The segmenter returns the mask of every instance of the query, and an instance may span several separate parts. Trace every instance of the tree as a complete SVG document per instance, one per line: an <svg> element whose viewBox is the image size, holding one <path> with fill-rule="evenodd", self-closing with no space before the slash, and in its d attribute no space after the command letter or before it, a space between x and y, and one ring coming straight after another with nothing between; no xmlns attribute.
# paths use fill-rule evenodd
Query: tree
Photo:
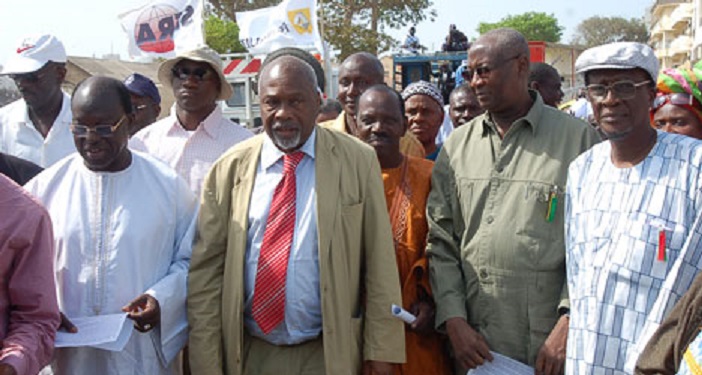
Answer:
<svg viewBox="0 0 702 375"><path fill-rule="evenodd" d="M240 12L273 6L278 4L281 0L258 0L254 1L246 0L208 0L209 4L208 10L221 17L224 17L235 22L235 13Z"/></svg>
<svg viewBox="0 0 702 375"><path fill-rule="evenodd" d="M211 15L206 18L204 23L206 44L215 50L219 53L227 53L246 52L246 50L239 41L239 30L238 26L235 22L212 15Z"/></svg>
<svg viewBox="0 0 702 375"><path fill-rule="evenodd" d="M436 10L432 9L433 4L432 0L364 0L360 1L338 0L325 0L323 4L323 13L325 32L324 38L340 51L340 60L357 51L367 51L375 54L388 50L398 43L383 31L386 29L396 29L415 24L427 19L433 20L436 15Z"/></svg>
<svg viewBox="0 0 702 375"><path fill-rule="evenodd" d="M499 28L511 28L516 30L523 34L528 41L536 41L559 42L561 38L564 28L558 24L557 20L553 14L548 14L541 12L529 12L519 15L509 15L494 23L489 23L483 22L479 23L477 30L479 34L483 34L491 30Z"/></svg>
<svg viewBox="0 0 702 375"><path fill-rule="evenodd" d="M396 29L415 24L427 19L433 20L437 12L431 8L434 0L324 0L321 4L319 14L324 34L322 37L336 49L340 50L340 60L355 52L366 51L373 53L388 50L398 43L383 31L387 29ZM209 0L209 10L220 16L234 21L236 12L261 8L278 4L280 0L256 0L255 5L246 0Z"/></svg>
<svg viewBox="0 0 702 375"><path fill-rule="evenodd" d="M647 43L649 38L648 29L642 19L632 18L628 20L621 17L603 17L595 16L584 20L577 26L571 42L577 44L589 47L620 41L627 41Z"/></svg>

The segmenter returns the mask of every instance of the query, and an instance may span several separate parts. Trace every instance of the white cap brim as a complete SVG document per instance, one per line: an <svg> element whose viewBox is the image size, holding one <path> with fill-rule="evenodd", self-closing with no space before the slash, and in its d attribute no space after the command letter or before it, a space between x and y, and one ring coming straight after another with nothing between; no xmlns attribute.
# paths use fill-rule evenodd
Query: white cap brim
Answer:
<svg viewBox="0 0 702 375"><path fill-rule="evenodd" d="M40 61L19 55L14 55L9 59L3 67L2 72L0 72L1 75L16 74L21 74L34 72L42 68L47 62L45 61Z"/></svg>

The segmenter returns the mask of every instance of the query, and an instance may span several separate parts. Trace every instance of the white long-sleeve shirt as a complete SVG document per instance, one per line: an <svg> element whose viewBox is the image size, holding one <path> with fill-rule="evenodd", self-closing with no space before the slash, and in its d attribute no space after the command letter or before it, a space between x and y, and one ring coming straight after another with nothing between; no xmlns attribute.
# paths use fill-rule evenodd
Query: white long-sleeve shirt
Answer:
<svg viewBox="0 0 702 375"><path fill-rule="evenodd" d="M168 367L187 341L186 298L187 274L194 232L196 201L185 182L168 166L146 155L133 152L132 164L125 170L113 173L89 171L78 154L63 160L38 175L24 186L43 203L50 213L54 226L56 249L55 267L59 308L70 318L120 313L123 306L144 293L152 295L159 303L161 311L160 325L146 334L134 331L123 352L113 352L84 347L57 349L53 366L55 374L157 375L174 373Z"/></svg>

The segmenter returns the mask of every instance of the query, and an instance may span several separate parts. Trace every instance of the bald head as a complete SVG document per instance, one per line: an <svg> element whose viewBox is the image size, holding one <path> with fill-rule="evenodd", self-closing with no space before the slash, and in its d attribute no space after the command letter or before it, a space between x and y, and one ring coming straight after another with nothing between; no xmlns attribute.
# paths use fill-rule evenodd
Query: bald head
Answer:
<svg viewBox="0 0 702 375"><path fill-rule="evenodd" d="M111 110L114 106L119 106L120 110L127 114L133 113L133 109L129 92L125 85L120 81L112 78L99 76L94 76L81 81L76 87L72 95L72 107L78 106L87 111L99 111L109 109Z"/></svg>
<svg viewBox="0 0 702 375"><path fill-rule="evenodd" d="M500 28L489 31L478 38L472 45L469 51L482 48L488 48L494 53L494 57L498 59L507 59L517 55L523 55L529 58L529 49L528 42L524 36L519 32L513 29L507 28Z"/></svg>
<svg viewBox="0 0 702 375"><path fill-rule="evenodd" d="M384 78L384 67L378 58L373 54L366 52L359 52L349 56L342 62L340 70L351 68L359 69L363 73L367 75L371 85L379 84L383 82Z"/></svg>
<svg viewBox="0 0 702 375"><path fill-rule="evenodd" d="M74 143L87 168L93 171L115 172L123 170L131 164L131 154L128 149L129 129L134 119L133 109L129 92L126 87L121 81L106 77L90 77L78 84L72 95L71 106L74 124L72 128Z"/></svg>

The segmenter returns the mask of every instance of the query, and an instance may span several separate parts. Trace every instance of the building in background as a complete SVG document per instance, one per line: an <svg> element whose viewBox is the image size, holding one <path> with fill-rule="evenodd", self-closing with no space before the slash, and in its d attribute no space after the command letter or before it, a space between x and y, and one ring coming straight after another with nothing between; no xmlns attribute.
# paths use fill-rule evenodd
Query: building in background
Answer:
<svg viewBox="0 0 702 375"><path fill-rule="evenodd" d="M702 0L655 0L650 9L650 42L661 64L661 68L688 66L702 57L702 16L700 12L702 5Z"/></svg>

